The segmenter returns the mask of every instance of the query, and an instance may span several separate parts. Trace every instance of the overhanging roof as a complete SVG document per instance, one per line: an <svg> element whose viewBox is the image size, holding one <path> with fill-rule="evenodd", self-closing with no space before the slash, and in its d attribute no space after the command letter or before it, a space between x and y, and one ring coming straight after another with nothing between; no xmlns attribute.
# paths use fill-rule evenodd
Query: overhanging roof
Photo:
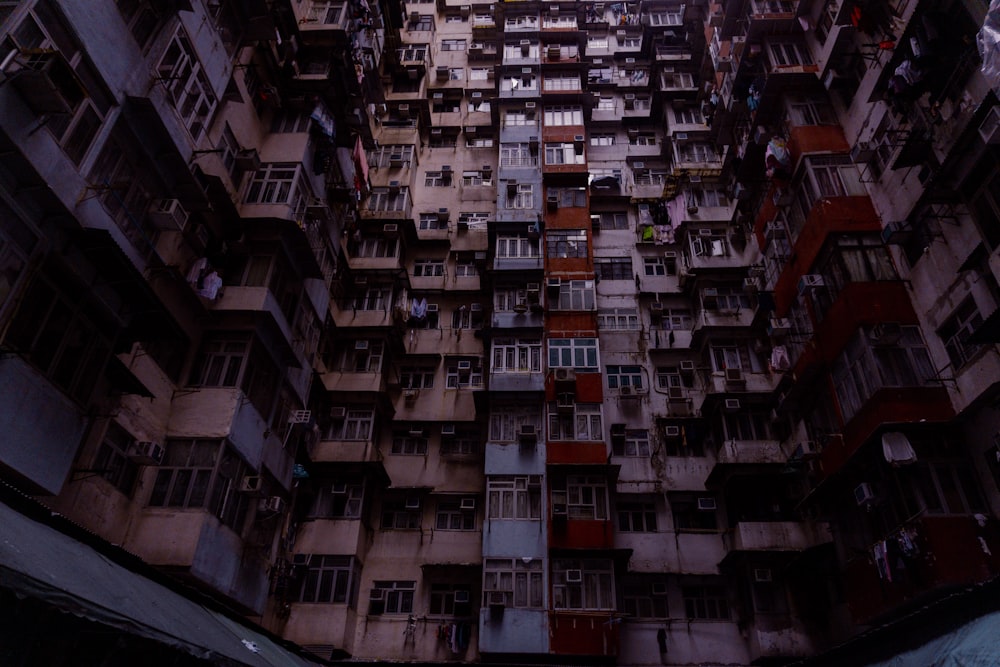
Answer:
<svg viewBox="0 0 1000 667"><path fill-rule="evenodd" d="M40 520L35 520L0 500L0 586L18 595L36 599L61 611L83 617L120 631L162 643L199 658L225 664L237 664L255 667L308 667L318 664L284 647L260 630L184 595L122 564L118 560Z"/></svg>

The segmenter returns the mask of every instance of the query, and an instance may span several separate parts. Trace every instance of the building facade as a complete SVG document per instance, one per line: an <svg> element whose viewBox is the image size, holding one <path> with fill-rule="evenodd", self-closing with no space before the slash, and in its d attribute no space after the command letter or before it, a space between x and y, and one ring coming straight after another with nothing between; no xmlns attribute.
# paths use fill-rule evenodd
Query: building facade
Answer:
<svg viewBox="0 0 1000 667"><path fill-rule="evenodd" d="M998 572L1000 491L999 223L1000 219L1000 87L976 47L987 3L767 1L431 2L196 0L1 3L0 264L0 472L3 480L81 526L320 659L427 662L589 662L627 665L780 664L809 658Z"/></svg>

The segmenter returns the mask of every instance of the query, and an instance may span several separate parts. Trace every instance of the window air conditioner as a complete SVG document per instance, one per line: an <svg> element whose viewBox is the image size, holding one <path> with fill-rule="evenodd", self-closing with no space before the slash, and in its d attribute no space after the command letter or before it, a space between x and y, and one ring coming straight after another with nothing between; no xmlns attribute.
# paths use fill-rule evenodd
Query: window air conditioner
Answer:
<svg viewBox="0 0 1000 667"><path fill-rule="evenodd" d="M725 399L724 406L725 410L730 411L735 411L740 410L741 404L739 399Z"/></svg>
<svg viewBox="0 0 1000 667"><path fill-rule="evenodd" d="M766 583L772 581L772 573L771 569L767 568L755 568L753 572L754 576L754 581L760 583Z"/></svg>
<svg viewBox="0 0 1000 667"><path fill-rule="evenodd" d="M421 506L420 498L415 496L408 496L405 501L405 509L419 509Z"/></svg>
<svg viewBox="0 0 1000 667"><path fill-rule="evenodd" d="M725 379L727 383L740 383L744 381L742 370L738 368L725 368Z"/></svg>
<svg viewBox="0 0 1000 667"><path fill-rule="evenodd" d="M263 477L254 475L247 475L242 478L239 489L240 492L246 494L255 494L260 493L263 487Z"/></svg>
<svg viewBox="0 0 1000 667"><path fill-rule="evenodd" d="M466 371L471 370L471 361L459 361L457 364L457 369L460 371Z"/></svg>
<svg viewBox="0 0 1000 667"><path fill-rule="evenodd" d="M385 238L390 239L395 239L399 237L399 228L398 224L394 223L390 223L383 226L383 234Z"/></svg>
<svg viewBox="0 0 1000 667"><path fill-rule="evenodd" d="M188 214L184 209L179 200L175 199L160 199L154 200L150 208L148 217L151 223L159 229L167 231L183 231L188 220Z"/></svg>
<svg viewBox="0 0 1000 667"><path fill-rule="evenodd" d="M331 407L329 415L331 420L337 421L346 419L346 407Z"/></svg>
<svg viewBox="0 0 1000 667"><path fill-rule="evenodd" d="M141 465L161 465L164 459L165 451L162 446L158 443L150 441L134 441L130 447L127 454L129 459L134 462Z"/></svg>
<svg viewBox="0 0 1000 667"><path fill-rule="evenodd" d="M801 297L803 295L809 290L825 286L825 282L823 276L819 274L806 274L801 276L798 285L798 292Z"/></svg>
<svg viewBox="0 0 1000 667"><path fill-rule="evenodd" d="M460 501L460 510L474 510L476 507L476 498L462 498Z"/></svg>
<svg viewBox="0 0 1000 667"><path fill-rule="evenodd" d="M716 499L711 497L699 497L697 500L697 509L700 511L715 511L717 508Z"/></svg>
<svg viewBox="0 0 1000 667"><path fill-rule="evenodd" d="M565 579L566 583L582 583L582 570L576 569L570 570L565 570Z"/></svg>
<svg viewBox="0 0 1000 667"><path fill-rule="evenodd" d="M651 587L651 591L652 595L657 596L663 596L667 595L667 586L665 582L654 582Z"/></svg>
<svg viewBox="0 0 1000 667"><path fill-rule="evenodd" d="M261 500L258 507L260 512L270 514L279 514L283 512L285 508L285 499L279 496L271 496Z"/></svg>
<svg viewBox="0 0 1000 667"><path fill-rule="evenodd" d="M664 426L664 438L679 438L681 434L680 427L678 426Z"/></svg>
<svg viewBox="0 0 1000 667"><path fill-rule="evenodd" d="M868 505L875 500L875 496L870 484L863 482L855 487L854 491L854 495L857 505L862 506Z"/></svg>
<svg viewBox="0 0 1000 667"><path fill-rule="evenodd" d="M469 602L470 598L469 591L454 591L454 602L457 604L464 604Z"/></svg>
<svg viewBox="0 0 1000 667"><path fill-rule="evenodd" d="M488 591L487 604L492 607L504 607L506 603L506 596L504 591Z"/></svg>

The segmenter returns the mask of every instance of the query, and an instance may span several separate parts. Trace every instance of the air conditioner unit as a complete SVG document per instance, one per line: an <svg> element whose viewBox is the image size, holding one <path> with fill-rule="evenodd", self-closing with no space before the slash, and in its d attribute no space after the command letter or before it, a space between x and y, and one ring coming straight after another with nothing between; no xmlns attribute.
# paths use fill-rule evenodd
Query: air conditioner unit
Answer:
<svg viewBox="0 0 1000 667"><path fill-rule="evenodd" d="M263 488L263 476L248 475L243 477L240 483L239 492L247 494L256 494L261 492Z"/></svg>
<svg viewBox="0 0 1000 667"><path fill-rule="evenodd" d="M401 187L400 181L396 180L391 180L393 181L389 181L388 188L389 193L394 195L399 194Z"/></svg>
<svg viewBox="0 0 1000 667"><path fill-rule="evenodd" d="M410 112L410 108L409 104L399 104L397 108L398 112L401 116L408 116Z"/></svg>
<svg viewBox="0 0 1000 667"><path fill-rule="evenodd" d="M394 223L390 223L383 226L383 234L385 238L390 239L395 239L399 237L399 228L398 224Z"/></svg>
<svg viewBox="0 0 1000 667"><path fill-rule="evenodd" d="M346 407L332 407L329 413L330 419L336 421L344 420L346 417Z"/></svg>
<svg viewBox="0 0 1000 667"><path fill-rule="evenodd" d="M561 278L553 278L551 277L546 279L547 291L551 294L555 293L557 296L561 288Z"/></svg>
<svg viewBox="0 0 1000 667"><path fill-rule="evenodd" d="M562 384L564 383L569 384L575 384L576 380L576 374L574 369L564 368L557 368L554 372L554 377L556 382Z"/></svg>
<svg viewBox="0 0 1000 667"><path fill-rule="evenodd" d="M385 595L385 589L379 588L374 588L370 591L369 598L370 601L380 601L384 599Z"/></svg>
<svg viewBox="0 0 1000 667"><path fill-rule="evenodd" d="M742 370L738 368L725 368L725 379L727 383L742 383L744 380Z"/></svg>
<svg viewBox="0 0 1000 667"><path fill-rule="evenodd" d="M591 223L591 227L594 232L599 232L601 228L602 219L600 214L591 214L590 217Z"/></svg>
<svg viewBox="0 0 1000 667"><path fill-rule="evenodd" d="M798 292L800 296L804 295L809 290L825 286L825 282L823 276L819 274L806 274L801 276L798 285Z"/></svg>
<svg viewBox="0 0 1000 667"><path fill-rule="evenodd" d="M342 495L347 494L347 482L334 482L331 487L331 493L337 495Z"/></svg>
<svg viewBox="0 0 1000 667"><path fill-rule="evenodd" d="M684 360L679 363L679 371L682 376L689 377L693 375L695 369L694 362L689 360Z"/></svg>
<svg viewBox="0 0 1000 667"><path fill-rule="evenodd" d="M611 438L614 440L623 440L626 436L626 424L620 423L616 423L611 425Z"/></svg>
<svg viewBox="0 0 1000 667"><path fill-rule="evenodd" d="M568 509L566 503L553 503L552 508L552 513L553 517L566 517L568 514Z"/></svg>
<svg viewBox="0 0 1000 667"><path fill-rule="evenodd" d="M634 57L628 57L624 60L626 64L635 64L636 60Z"/></svg>
<svg viewBox="0 0 1000 667"><path fill-rule="evenodd" d="M685 399L685 393L683 388L678 386L672 386L668 388L668 399L672 401L679 401Z"/></svg>
<svg viewBox="0 0 1000 667"><path fill-rule="evenodd" d="M440 222L447 222L449 218L450 213L448 208L439 208L437 212L437 217Z"/></svg>
<svg viewBox="0 0 1000 667"><path fill-rule="evenodd" d="M772 581L772 573L771 569L767 568L755 568L753 571L754 581L760 583L767 583Z"/></svg>
<svg viewBox="0 0 1000 667"><path fill-rule="evenodd" d="M455 424L450 423L446 424L441 424L441 436L446 437L451 436L455 436L456 432L456 428Z"/></svg>
<svg viewBox="0 0 1000 667"><path fill-rule="evenodd" d="M619 396L624 397L632 397L636 395L635 389L631 386L620 386L619 389Z"/></svg>
<svg viewBox="0 0 1000 667"><path fill-rule="evenodd" d="M559 414L566 415L572 415L575 407L574 398L573 394L559 394L556 401L557 411Z"/></svg>
<svg viewBox="0 0 1000 667"><path fill-rule="evenodd" d="M717 507L716 499L711 497L699 497L697 500L697 509L700 511L715 511Z"/></svg>
<svg viewBox="0 0 1000 667"><path fill-rule="evenodd" d="M364 275L356 275L353 279L353 283L355 288L362 289L368 286L368 277Z"/></svg>
<svg viewBox="0 0 1000 667"><path fill-rule="evenodd" d="M33 53L12 51L0 66L6 76L32 111L37 114L70 114L80 100L88 96L72 68L59 51L39 50Z"/></svg>
<svg viewBox="0 0 1000 667"><path fill-rule="evenodd" d="M475 91L470 93L470 99L475 100L481 100L482 98L482 92L478 91Z"/></svg>
<svg viewBox="0 0 1000 667"><path fill-rule="evenodd" d="M419 396L419 390L412 388L408 388L403 390L402 395L405 403L412 404Z"/></svg>
<svg viewBox="0 0 1000 667"><path fill-rule="evenodd" d="M558 195L548 195L547 200L547 208L550 212L558 210L559 206L559 200Z"/></svg>
<svg viewBox="0 0 1000 667"><path fill-rule="evenodd" d="M151 223L159 229L170 231L183 231L188 220L188 214L184 209L180 201L176 199L160 199L154 200L150 208L148 217Z"/></svg>
<svg viewBox="0 0 1000 667"><path fill-rule="evenodd" d="M471 361L459 361L457 364L457 369L460 371L466 371L471 370Z"/></svg>
<svg viewBox="0 0 1000 667"><path fill-rule="evenodd" d="M703 308L710 310L715 310L718 305L718 290L715 288L705 288L702 293Z"/></svg>
<svg viewBox="0 0 1000 667"><path fill-rule="evenodd" d="M420 21L420 15L418 11L414 11L410 13L410 17L409 18L411 23L416 23Z"/></svg>
<svg viewBox="0 0 1000 667"><path fill-rule="evenodd" d="M279 496L271 496L261 500L258 506L259 511L263 513L274 514L279 514L283 512L285 508L285 499Z"/></svg>
<svg viewBox="0 0 1000 667"><path fill-rule="evenodd" d="M527 295L536 299L538 298L540 291L540 283L527 283L526 288Z"/></svg>
<svg viewBox="0 0 1000 667"><path fill-rule="evenodd" d="M537 437L537 432L535 424L529 424L525 423L520 425L519 436L522 440L528 438L533 439Z"/></svg>
<svg viewBox="0 0 1000 667"><path fill-rule="evenodd" d="M127 455L130 460L141 465L152 465L157 466L162 464L166 452L160 444L152 441L134 441L128 449Z"/></svg>
<svg viewBox="0 0 1000 667"><path fill-rule="evenodd" d="M980 125L978 131L985 144L991 145L1000 144L1000 106L994 105L990 110Z"/></svg>
<svg viewBox="0 0 1000 667"><path fill-rule="evenodd" d="M667 425L669 426L664 426L664 430L663 430L665 438L679 438L681 434L681 430L679 426L675 426Z"/></svg>
<svg viewBox="0 0 1000 667"><path fill-rule="evenodd" d="M476 507L476 498L462 498L460 501L460 510L474 510Z"/></svg>
<svg viewBox="0 0 1000 667"><path fill-rule="evenodd" d="M425 432L423 428L415 427L411 427L408 432L408 436L415 438L422 438L425 436Z"/></svg>
<svg viewBox="0 0 1000 667"><path fill-rule="evenodd" d="M436 79L439 81L448 81L450 74L448 66L438 66L436 69Z"/></svg>
<svg viewBox="0 0 1000 667"><path fill-rule="evenodd" d="M504 607L506 603L506 594L502 591L488 591L487 604L492 607Z"/></svg>
<svg viewBox="0 0 1000 667"><path fill-rule="evenodd" d="M740 410L741 404L739 399L725 399L724 404L725 410L730 411L735 411Z"/></svg>
<svg viewBox="0 0 1000 667"><path fill-rule="evenodd" d="M461 5L460 8L460 13L462 17L467 18L471 15L471 5Z"/></svg>
<svg viewBox="0 0 1000 667"><path fill-rule="evenodd" d="M901 324L894 322L883 322L878 323L873 326L869 335L871 341L874 345L883 346L892 345L897 344L902 334Z"/></svg>
<svg viewBox="0 0 1000 667"><path fill-rule="evenodd" d="M632 166L634 170L641 170L645 169L646 166L644 161L635 161L637 162L633 162Z"/></svg>
<svg viewBox="0 0 1000 667"><path fill-rule="evenodd" d="M242 149L237 152L235 156L235 165L240 172L254 172L261 168L261 160L257 149L251 148L249 149Z"/></svg>
<svg viewBox="0 0 1000 667"><path fill-rule="evenodd" d="M426 311L428 315L432 313L437 314L439 311L439 305L437 304L428 304L427 307L427 311Z"/></svg>
<svg viewBox="0 0 1000 667"><path fill-rule="evenodd" d="M437 92L433 93L432 99L436 101L439 100L443 100L444 96L443 92ZM439 128L435 128L439 130L441 129ZM441 69L440 67L439 70Z"/></svg>
<svg viewBox="0 0 1000 667"><path fill-rule="evenodd" d="M561 56L561 48L557 45L550 45L547 49L547 56L549 60L559 60Z"/></svg>
<svg viewBox="0 0 1000 667"><path fill-rule="evenodd" d="M402 153L394 153L389 155L389 161L390 167L395 168L400 168L404 166L404 161Z"/></svg>
<svg viewBox="0 0 1000 667"><path fill-rule="evenodd" d="M410 496L405 499L405 509L419 509L421 506L420 498L416 496Z"/></svg>
<svg viewBox="0 0 1000 667"><path fill-rule="evenodd" d="M907 221L888 221L882 231L881 236L883 243L890 245L902 245L907 243L910 239L912 235L912 230Z"/></svg>
<svg viewBox="0 0 1000 667"><path fill-rule="evenodd" d="M769 321L768 331L769 335L782 335L790 333L792 326L791 320L787 318L771 318Z"/></svg>
<svg viewBox="0 0 1000 667"><path fill-rule="evenodd" d="M576 569L570 570L565 570L565 579L566 583L582 583L582 570Z"/></svg>
<svg viewBox="0 0 1000 667"><path fill-rule="evenodd" d="M667 595L667 586L665 582L654 582L651 587L651 591L652 595L657 596L663 596Z"/></svg>
<svg viewBox="0 0 1000 667"><path fill-rule="evenodd" d="M520 40L520 47L522 56L526 56L529 55L530 45L530 40Z"/></svg>

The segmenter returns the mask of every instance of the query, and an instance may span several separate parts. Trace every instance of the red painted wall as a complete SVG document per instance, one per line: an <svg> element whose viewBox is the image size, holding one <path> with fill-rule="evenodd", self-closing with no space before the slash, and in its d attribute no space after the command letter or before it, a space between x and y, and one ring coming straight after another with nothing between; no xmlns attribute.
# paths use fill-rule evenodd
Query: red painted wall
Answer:
<svg viewBox="0 0 1000 667"><path fill-rule="evenodd" d="M870 325L880 322L898 322L902 324L917 324L917 319L903 282L869 282L865 283L850 283L844 287L826 313L822 322L816 327L815 340L823 361L832 362L841 352L861 325Z"/></svg>
<svg viewBox="0 0 1000 667"><path fill-rule="evenodd" d="M551 638L550 645L551 651L556 654L590 656L617 656L619 651L619 624L610 622L612 618L612 612L550 612L549 624Z"/></svg>
<svg viewBox="0 0 1000 667"><path fill-rule="evenodd" d="M572 441L547 441L546 448L546 464L606 464L608 457L607 445L603 442L588 441L584 442Z"/></svg>

